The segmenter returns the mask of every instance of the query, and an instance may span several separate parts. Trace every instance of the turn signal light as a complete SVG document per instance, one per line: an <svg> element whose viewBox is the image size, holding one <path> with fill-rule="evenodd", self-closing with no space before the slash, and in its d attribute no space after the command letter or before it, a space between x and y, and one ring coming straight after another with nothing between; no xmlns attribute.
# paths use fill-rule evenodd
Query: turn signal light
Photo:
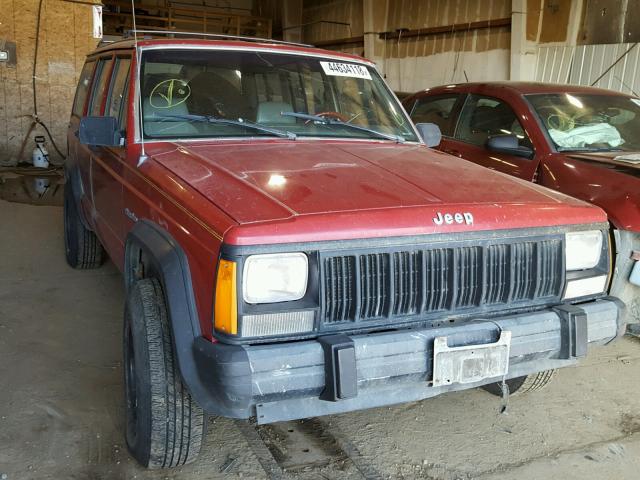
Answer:
<svg viewBox="0 0 640 480"><path fill-rule="evenodd" d="M214 320L215 329L220 332L235 335L237 334L237 291L236 287L237 269L236 263L228 260L221 259L219 263L218 269L216 289Z"/></svg>

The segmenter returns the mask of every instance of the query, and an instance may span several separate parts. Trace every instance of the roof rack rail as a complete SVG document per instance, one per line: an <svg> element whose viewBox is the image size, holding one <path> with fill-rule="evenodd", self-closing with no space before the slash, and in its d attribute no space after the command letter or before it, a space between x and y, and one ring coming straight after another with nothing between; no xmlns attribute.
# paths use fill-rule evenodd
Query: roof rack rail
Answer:
<svg viewBox="0 0 640 480"><path fill-rule="evenodd" d="M156 30L135 30L131 29L125 31L123 34L123 39L131 38L135 35L133 34L144 35L180 36L191 36L212 38L253 42L257 42L287 45L305 47L315 47L312 45L264 38L240 36L234 35L193 32L172 31Z"/></svg>

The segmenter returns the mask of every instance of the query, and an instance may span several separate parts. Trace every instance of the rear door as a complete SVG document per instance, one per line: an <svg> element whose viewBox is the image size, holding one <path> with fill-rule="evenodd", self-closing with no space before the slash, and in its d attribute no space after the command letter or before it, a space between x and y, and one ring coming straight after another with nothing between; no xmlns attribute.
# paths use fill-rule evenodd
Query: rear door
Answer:
<svg viewBox="0 0 640 480"><path fill-rule="evenodd" d="M409 111L411 119L415 123L434 123L440 128L442 135L442 140L438 148L443 151L450 153L455 149L455 144L451 143L454 132L456 118L464 99L464 95L457 93L450 94L445 94L421 97L415 100Z"/></svg>
<svg viewBox="0 0 640 480"><path fill-rule="evenodd" d="M78 138L80 119L84 116L87 102L91 89L93 76L96 64L96 59L87 60L81 72L73 103L71 115L68 127L67 138L69 154L68 164L77 167L79 173L83 191L84 194L81 199L83 203L81 208L86 209L89 205L89 200L86 196L89 189L89 165L79 161L80 146Z"/></svg>
<svg viewBox="0 0 640 480"><path fill-rule="evenodd" d="M538 163L535 159L535 155L530 158L492 151L485 146L489 137L495 135L514 135L518 138L520 147L527 147L533 150L533 146L529 136L511 106L504 100L491 96L479 94L470 94L466 98L458 119L453 138L448 150L444 150L489 168L532 181L535 175Z"/></svg>

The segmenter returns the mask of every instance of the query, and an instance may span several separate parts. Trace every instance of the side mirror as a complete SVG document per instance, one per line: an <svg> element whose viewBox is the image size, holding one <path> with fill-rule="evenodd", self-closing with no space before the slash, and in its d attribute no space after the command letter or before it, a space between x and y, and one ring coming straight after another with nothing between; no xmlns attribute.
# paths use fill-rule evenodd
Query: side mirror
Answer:
<svg viewBox="0 0 640 480"><path fill-rule="evenodd" d="M79 139L82 144L97 146L121 146L122 137L118 125L118 120L113 117L91 116L81 118L79 130Z"/></svg>
<svg viewBox="0 0 640 480"><path fill-rule="evenodd" d="M433 123L418 123L414 126L416 126L420 136L425 144L429 147L436 147L441 143L442 135L439 126Z"/></svg>
<svg viewBox="0 0 640 480"><path fill-rule="evenodd" d="M531 159L535 153L531 148L519 145L519 140L515 135L505 134L503 135L494 135L489 137L486 142L486 149L499 153L502 153Z"/></svg>

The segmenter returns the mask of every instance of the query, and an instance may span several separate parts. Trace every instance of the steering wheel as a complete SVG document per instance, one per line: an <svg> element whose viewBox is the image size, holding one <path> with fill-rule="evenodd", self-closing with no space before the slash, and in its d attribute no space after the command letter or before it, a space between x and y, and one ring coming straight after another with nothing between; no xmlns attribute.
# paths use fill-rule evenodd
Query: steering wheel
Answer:
<svg viewBox="0 0 640 480"><path fill-rule="evenodd" d="M348 118L344 115L338 112L334 111L326 111L324 112L318 113L316 114L317 116L333 118L345 123L348 121Z"/></svg>

